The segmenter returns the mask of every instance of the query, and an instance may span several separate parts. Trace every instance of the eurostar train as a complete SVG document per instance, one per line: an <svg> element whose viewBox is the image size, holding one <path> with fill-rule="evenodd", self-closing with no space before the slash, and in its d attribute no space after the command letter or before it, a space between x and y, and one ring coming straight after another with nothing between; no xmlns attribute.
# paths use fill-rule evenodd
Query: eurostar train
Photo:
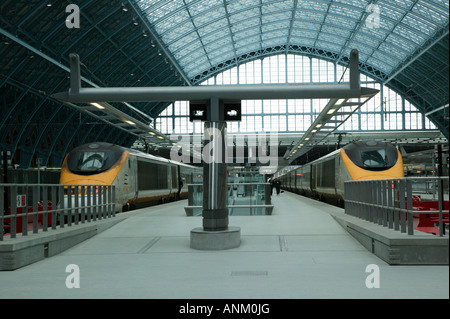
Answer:
<svg viewBox="0 0 450 319"><path fill-rule="evenodd" d="M379 141L358 141L350 144L308 164L296 167L278 177L281 182L282 188L303 195L311 197L342 206L344 201L344 181L356 180L389 179L403 178L403 162L401 154L392 144Z"/></svg>
<svg viewBox="0 0 450 319"><path fill-rule="evenodd" d="M202 174L201 168L180 163L116 145L107 143L98 142L79 146L68 153L63 162L61 170L60 184L101 185L115 185L116 192L115 197L116 211L123 211L165 202L187 197L187 185L192 183L195 174Z"/></svg>

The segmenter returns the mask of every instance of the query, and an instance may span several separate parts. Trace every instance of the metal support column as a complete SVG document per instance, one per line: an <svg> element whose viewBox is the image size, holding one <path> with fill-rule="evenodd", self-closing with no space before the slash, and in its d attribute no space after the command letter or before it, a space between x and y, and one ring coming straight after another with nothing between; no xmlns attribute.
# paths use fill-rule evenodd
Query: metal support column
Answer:
<svg viewBox="0 0 450 319"><path fill-rule="evenodd" d="M228 210L227 174L226 151L226 130L227 126L224 116L224 109L223 102L213 96L207 105L207 119L204 126L203 173L203 228L196 228L191 231L191 248L205 250L218 250L234 248L240 246L240 228L236 227L229 227Z"/></svg>
<svg viewBox="0 0 450 319"><path fill-rule="evenodd" d="M441 237L445 232L445 227L443 227L442 218L442 211L444 208L444 185L442 177L443 177L443 168L442 149L442 145L438 143L437 147L438 171L438 178L439 176L438 185L438 198L439 220L439 229Z"/></svg>
<svg viewBox="0 0 450 319"><path fill-rule="evenodd" d="M228 228L227 187L227 165L225 161L226 122L205 122L204 136L205 144L209 146L205 151L210 151L204 154L203 175L203 229L209 231L225 230Z"/></svg>

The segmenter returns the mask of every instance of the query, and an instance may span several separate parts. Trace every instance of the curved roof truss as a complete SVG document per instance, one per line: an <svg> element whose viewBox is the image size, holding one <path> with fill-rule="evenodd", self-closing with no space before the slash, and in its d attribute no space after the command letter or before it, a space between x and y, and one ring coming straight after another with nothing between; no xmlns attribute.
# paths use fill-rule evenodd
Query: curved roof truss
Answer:
<svg viewBox="0 0 450 319"><path fill-rule="evenodd" d="M80 29L68 29L65 24L67 16L66 7L71 1L51 1L52 7L47 0L3 0L0 5L0 106L3 112L0 122L0 147L13 153L14 162L26 167L34 164L37 158L44 158L43 164L59 165L66 151L83 142L99 140L130 146L136 137L122 130L117 130L90 115L51 99L53 93L66 90L69 86L68 71L69 53L80 54L85 85L105 87L120 86L163 86L196 85L215 74L253 59L285 52L317 57L346 66L351 49L358 49L360 58L360 71L388 85L407 98L434 122L448 138L448 56L449 2L445 0L338 0L87 0L79 2L81 25ZM118 110L147 123L164 109L167 103L148 102L129 105L119 103L113 104Z"/></svg>

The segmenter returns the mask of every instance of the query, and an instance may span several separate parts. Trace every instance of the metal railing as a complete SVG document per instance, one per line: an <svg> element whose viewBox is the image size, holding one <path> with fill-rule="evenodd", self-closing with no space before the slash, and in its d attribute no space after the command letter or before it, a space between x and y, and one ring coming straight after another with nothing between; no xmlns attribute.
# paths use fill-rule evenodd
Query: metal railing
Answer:
<svg viewBox="0 0 450 319"><path fill-rule="evenodd" d="M444 210L444 201L446 200L448 206L448 183L449 177L412 177L410 178L361 181L349 181L344 183L345 203L345 213L377 224L410 235L414 235L414 219L413 215L426 214L438 214L437 223L441 237L445 232L443 214L447 214L447 224L449 210ZM435 201L436 209L427 209L419 206L422 200L425 202ZM437 203L434 197L437 195Z"/></svg>
<svg viewBox="0 0 450 319"><path fill-rule="evenodd" d="M62 228L87 222L95 221L115 216L115 185L77 185L45 184L0 184L0 242L7 236L15 239L19 233L26 237L30 231L35 234L40 231L46 232L49 228L54 229L58 227Z"/></svg>
<svg viewBox="0 0 450 319"><path fill-rule="evenodd" d="M249 216L256 215L270 215L273 210L273 206L271 203L271 187L269 183L227 183L228 205L229 215L245 215ZM189 216L201 215L203 206L203 184L188 184L188 206L185 207L186 214Z"/></svg>

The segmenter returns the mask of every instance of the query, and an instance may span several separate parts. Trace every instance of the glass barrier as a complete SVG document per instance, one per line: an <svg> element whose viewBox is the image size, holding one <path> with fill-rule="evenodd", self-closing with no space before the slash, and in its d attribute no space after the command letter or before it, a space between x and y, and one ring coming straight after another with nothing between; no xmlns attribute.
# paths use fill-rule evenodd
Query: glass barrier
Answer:
<svg viewBox="0 0 450 319"><path fill-rule="evenodd" d="M267 215L271 215L273 208L271 201L271 188L269 183L229 183L227 186L228 204L229 216L244 216ZM202 216L203 196L203 184L188 184L188 205L185 209L188 216Z"/></svg>

